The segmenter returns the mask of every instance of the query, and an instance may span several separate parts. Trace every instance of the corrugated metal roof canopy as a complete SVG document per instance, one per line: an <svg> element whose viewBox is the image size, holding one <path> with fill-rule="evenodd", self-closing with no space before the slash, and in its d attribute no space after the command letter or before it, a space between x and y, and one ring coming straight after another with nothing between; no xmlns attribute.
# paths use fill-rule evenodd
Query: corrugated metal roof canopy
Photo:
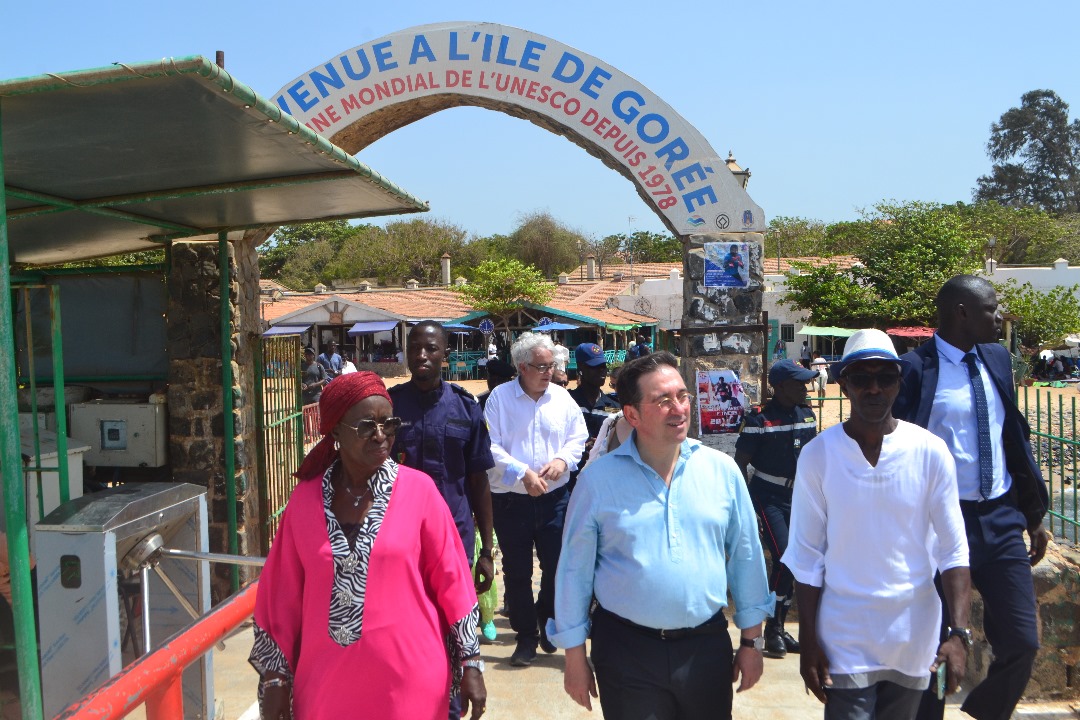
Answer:
<svg viewBox="0 0 1080 720"><path fill-rule="evenodd" d="M360 217L426 211L427 204L405 192L241 84L206 58L190 57L0 82L0 119L11 263L49 264L160 247L169 238L190 237L319 219Z"/></svg>

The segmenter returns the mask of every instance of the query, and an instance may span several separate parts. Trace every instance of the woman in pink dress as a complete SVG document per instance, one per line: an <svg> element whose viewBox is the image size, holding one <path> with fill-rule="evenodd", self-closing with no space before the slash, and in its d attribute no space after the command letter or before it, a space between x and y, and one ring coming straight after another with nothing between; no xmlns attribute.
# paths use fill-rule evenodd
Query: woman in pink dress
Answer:
<svg viewBox="0 0 1080 720"><path fill-rule="evenodd" d="M463 711L478 720L485 710L486 698L477 634L478 607L473 584L455 524L432 480L425 474L396 464L389 456L393 435L400 425L381 379L372 372L359 372L339 377L323 391L320 403L322 441L309 453L297 474L301 481L291 496L260 581L255 613L255 643L249 659L261 676L259 691L262 720L338 720L342 718L376 718L380 720L446 720L451 688L461 691Z"/></svg>

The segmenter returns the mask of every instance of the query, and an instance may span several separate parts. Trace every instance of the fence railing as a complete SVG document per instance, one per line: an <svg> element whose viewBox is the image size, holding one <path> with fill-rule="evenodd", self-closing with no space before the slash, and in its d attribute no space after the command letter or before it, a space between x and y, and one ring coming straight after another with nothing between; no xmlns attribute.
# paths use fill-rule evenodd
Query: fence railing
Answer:
<svg viewBox="0 0 1080 720"><path fill-rule="evenodd" d="M1048 528L1058 542L1080 543L1080 517L1076 487L1080 440L1077 433L1077 393L1071 388L1056 390L1022 387L1019 393L1019 407L1027 416L1032 432L1032 449L1048 483L1050 495L1050 505L1047 522Z"/></svg>
<svg viewBox="0 0 1080 720"><path fill-rule="evenodd" d="M304 453L304 420L301 408L300 354L301 346L298 336L277 336L262 339L261 348L262 379L256 399L260 426L258 449L259 459L260 518L263 524L261 554L266 555L280 522L280 517L296 482L293 473L298 469Z"/></svg>
<svg viewBox="0 0 1080 720"><path fill-rule="evenodd" d="M319 403L315 403L303 406L302 410L303 414L303 441L305 453L321 440L322 436L319 431L320 419Z"/></svg>
<svg viewBox="0 0 1080 720"><path fill-rule="evenodd" d="M157 650L136 660L98 689L70 706L56 720L120 720L145 704L147 720L174 720L184 717L182 683L182 672L243 623L254 611L258 582L251 585L172 638Z"/></svg>

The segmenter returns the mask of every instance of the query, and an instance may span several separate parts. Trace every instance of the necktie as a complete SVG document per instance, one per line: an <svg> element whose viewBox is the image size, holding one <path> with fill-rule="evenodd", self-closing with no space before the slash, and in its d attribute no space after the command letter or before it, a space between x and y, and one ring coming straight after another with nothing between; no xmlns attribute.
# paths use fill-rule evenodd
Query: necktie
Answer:
<svg viewBox="0 0 1080 720"><path fill-rule="evenodd" d="M978 442L980 493L983 499L989 499L993 482L993 464L987 399L984 388L982 377L976 364L976 357L974 353L967 353L963 359L967 367L975 401L978 430Z"/></svg>

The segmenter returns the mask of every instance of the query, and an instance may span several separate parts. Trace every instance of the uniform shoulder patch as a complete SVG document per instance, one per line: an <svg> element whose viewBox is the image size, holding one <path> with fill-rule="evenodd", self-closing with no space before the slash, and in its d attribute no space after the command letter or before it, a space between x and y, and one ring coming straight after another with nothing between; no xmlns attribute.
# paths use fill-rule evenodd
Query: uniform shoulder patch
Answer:
<svg viewBox="0 0 1080 720"><path fill-rule="evenodd" d="M447 383L455 394L474 403L478 402L474 395L466 389L459 385L454 383Z"/></svg>

